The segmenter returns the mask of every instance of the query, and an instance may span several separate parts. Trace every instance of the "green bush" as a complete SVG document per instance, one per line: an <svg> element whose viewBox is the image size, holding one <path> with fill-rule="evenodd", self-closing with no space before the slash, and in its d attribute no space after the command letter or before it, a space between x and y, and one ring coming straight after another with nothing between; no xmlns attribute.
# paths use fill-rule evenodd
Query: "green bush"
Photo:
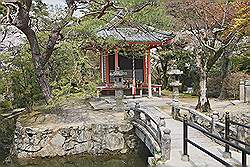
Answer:
<svg viewBox="0 0 250 167"><path fill-rule="evenodd" d="M250 75L247 74L242 72L235 72L237 73L232 73L226 78L223 86L225 87L226 93L228 97L228 98L232 98L235 99L239 98L239 90L240 80L243 79L250 79Z"/></svg>

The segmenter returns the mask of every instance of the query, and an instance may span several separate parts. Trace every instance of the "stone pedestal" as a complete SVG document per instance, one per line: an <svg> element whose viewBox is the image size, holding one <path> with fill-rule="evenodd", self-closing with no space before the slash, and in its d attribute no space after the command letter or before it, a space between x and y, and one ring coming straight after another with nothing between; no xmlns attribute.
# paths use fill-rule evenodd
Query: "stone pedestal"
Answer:
<svg viewBox="0 0 250 167"><path fill-rule="evenodd" d="M123 101L124 92L123 90L125 89L126 85L124 85L124 83L123 76L126 75L126 72L120 71L118 67L113 73L114 74L110 74L114 77L114 84L113 88L115 89L115 94L116 104L113 108L114 111L118 111L120 112L125 111L125 107Z"/></svg>
<svg viewBox="0 0 250 167"><path fill-rule="evenodd" d="M245 83L245 101L249 103L250 101L250 80L246 80Z"/></svg>
<svg viewBox="0 0 250 167"><path fill-rule="evenodd" d="M162 156L161 160L164 161L170 160L171 144L171 139L170 135L171 131L169 129L165 128L164 127L162 131L163 133L161 146L161 150Z"/></svg>
<svg viewBox="0 0 250 167"><path fill-rule="evenodd" d="M116 106L113 107L113 110L116 111L120 112L125 110L125 106L123 102L123 96L124 94L123 89L117 89L116 91L115 89L115 94Z"/></svg>
<svg viewBox="0 0 250 167"><path fill-rule="evenodd" d="M216 134L217 134L216 131L216 122L219 122L219 113L215 111L212 113L212 124L211 133Z"/></svg>
<svg viewBox="0 0 250 167"><path fill-rule="evenodd" d="M189 155L182 155L181 158L181 160L186 162L190 160L189 157Z"/></svg>
<svg viewBox="0 0 250 167"><path fill-rule="evenodd" d="M244 80L240 80L240 100L241 102L245 102L245 81Z"/></svg>
<svg viewBox="0 0 250 167"><path fill-rule="evenodd" d="M172 100L172 113L171 111L172 116L174 119L178 118L180 114L179 111L180 111L179 106L179 88L182 84L179 80L179 76L183 74L183 71L178 70L176 65L172 65L174 66L168 71L168 76L169 74L172 81L169 85L173 87Z"/></svg>
<svg viewBox="0 0 250 167"><path fill-rule="evenodd" d="M223 152L222 154L223 158L227 158L225 159L230 158L231 158L231 152Z"/></svg>
<svg viewBox="0 0 250 167"><path fill-rule="evenodd" d="M240 80L240 101L243 102L248 102L249 104L250 100L250 80Z"/></svg>

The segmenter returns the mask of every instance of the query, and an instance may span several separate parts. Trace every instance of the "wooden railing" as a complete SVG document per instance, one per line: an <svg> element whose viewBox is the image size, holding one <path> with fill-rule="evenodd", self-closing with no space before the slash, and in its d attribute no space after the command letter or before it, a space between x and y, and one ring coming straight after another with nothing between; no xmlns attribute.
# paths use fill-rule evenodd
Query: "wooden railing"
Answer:
<svg viewBox="0 0 250 167"><path fill-rule="evenodd" d="M170 130L166 128L165 119L166 118L161 115L157 116L157 113L154 112L154 115L149 114L150 112L146 109L148 108L140 108L139 103L136 103L135 107L131 107L127 112L130 121L136 126L138 127L135 127L141 129L146 129L147 133L148 134L145 134L149 139L151 135L152 137L157 144L154 149L156 152L149 149L150 150L152 154L161 154L161 158L165 160L169 160L170 158Z"/></svg>

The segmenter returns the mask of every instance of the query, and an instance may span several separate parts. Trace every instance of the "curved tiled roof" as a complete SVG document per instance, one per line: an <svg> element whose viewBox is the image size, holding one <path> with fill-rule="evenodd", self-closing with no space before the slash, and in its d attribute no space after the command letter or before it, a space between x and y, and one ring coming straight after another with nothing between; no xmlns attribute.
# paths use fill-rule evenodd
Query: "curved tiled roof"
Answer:
<svg viewBox="0 0 250 167"><path fill-rule="evenodd" d="M99 37L108 38L113 38L120 41L133 42L143 42L147 43L150 42L159 43L163 43L167 41L172 40L175 36L174 34L169 32L157 30L151 27L146 27L148 28L119 28L103 29L97 32L97 34Z"/></svg>

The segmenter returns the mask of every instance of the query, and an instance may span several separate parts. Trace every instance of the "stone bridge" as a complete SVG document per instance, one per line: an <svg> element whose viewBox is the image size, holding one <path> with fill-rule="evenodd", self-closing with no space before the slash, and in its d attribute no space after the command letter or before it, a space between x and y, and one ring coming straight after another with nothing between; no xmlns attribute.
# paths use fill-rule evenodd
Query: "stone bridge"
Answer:
<svg viewBox="0 0 250 167"><path fill-rule="evenodd" d="M149 150L153 156L148 158L148 161L151 166L154 165L158 164L163 163L170 159L170 151L171 145L170 131L166 126L165 120L166 118L165 117L160 111L153 107L140 107L139 103L136 103L135 107L131 107L127 112L128 119L131 121L134 126L136 135L142 140Z"/></svg>

